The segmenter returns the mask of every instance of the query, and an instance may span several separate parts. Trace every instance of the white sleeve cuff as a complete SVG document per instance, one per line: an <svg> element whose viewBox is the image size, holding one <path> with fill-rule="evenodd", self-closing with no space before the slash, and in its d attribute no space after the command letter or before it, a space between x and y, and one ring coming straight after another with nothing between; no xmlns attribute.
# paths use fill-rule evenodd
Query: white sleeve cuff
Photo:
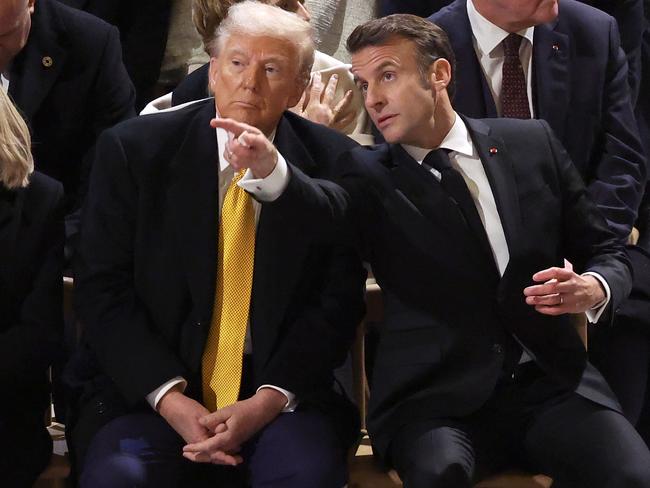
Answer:
<svg viewBox="0 0 650 488"><path fill-rule="evenodd" d="M147 401L152 408L157 411L157 407L159 402L165 394L173 387L181 383L183 393L187 385L187 381L182 377L178 376L168 381L147 395L146 398Z"/></svg>
<svg viewBox="0 0 650 488"><path fill-rule="evenodd" d="M601 303L597 304L589 310L585 312L587 318L590 323L597 323L603 313L606 309L610 301L611 297L611 291L609 286L606 280L599 274L595 272L585 272L582 276L590 275L597 279L602 285L606 295L605 299Z"/></svg>
<svg viewBox="0 0 650 488"><path fill-rule="evenodd" d="M272 385L265 384L260 386L257 390L258 391L264 388L270 388L280 392L287 397L287 402L282 410L283 414L284 413L294 412L298 405L295 394L292 393L282 388Z"/></svg>
<svg viewBox="0 0 650 488"><path fill-rule="evenodd" d="M277 164L271 173L265 178L254 178L249 168L238 183L240 187L252 195L258 200L264 202L271 202L277 199L283 193L287 186L289 181L289 175L288 166L285 160L281 154L277 151L278 159Z"/></svg>

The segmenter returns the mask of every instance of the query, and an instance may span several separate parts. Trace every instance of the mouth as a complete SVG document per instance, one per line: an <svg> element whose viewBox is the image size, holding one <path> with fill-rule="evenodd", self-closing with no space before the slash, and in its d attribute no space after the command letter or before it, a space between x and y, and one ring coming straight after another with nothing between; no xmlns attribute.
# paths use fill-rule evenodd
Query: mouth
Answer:
<svg viewBox="0 0 650 488"><path fill-rule="evenodd" d="M242 108L255 109L259 108L257 104L251 102L243 101L236 101L232 104Z"/></svg>
<svg viewBox="0 0 650 488"><path fill-rule="evenodd" d="M385 115L378 118L376 122L377 128L381 130L384 126L385 127L390 124L395 117L397 117L397 114L388 114L390 115Z"/></svg>

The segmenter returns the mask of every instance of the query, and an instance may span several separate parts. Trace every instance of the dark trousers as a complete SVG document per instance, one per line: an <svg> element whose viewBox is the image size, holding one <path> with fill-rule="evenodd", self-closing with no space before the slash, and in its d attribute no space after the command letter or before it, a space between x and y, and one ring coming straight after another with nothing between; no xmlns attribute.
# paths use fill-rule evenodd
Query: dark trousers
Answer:
<svg viewBox="0 0 650 488"><path fill-rule="evenodd" d="M43 412L30 413L22 412L12 412L0 411L0 486L10 488L29 488L49 463L52 452L52 440L45 426L44 416Z"/></svg>
<svg viewBox="0 0 650 488"><path fill-rule="evenodd" d="M242 486L296 488L327 488L342 487L347 481L346 448L336 434L330 418L317 411L307 409L280 415L257 435L243 446L244 466L238 468L192 463L181 456L184 440L157 414L152 412L123 415L106 424L94 437L87 450L80 476L80 487L87 488L153 487L158 488L183 486L229 488Z"/></svg>
<svg viewBox="0 0 650 488"><path fill-rule="evenodd" d="M502 380L489 400L481 409L468 417L457 419L439 419L407 426L392 442L390 452L392 461L404 482L405 488L469 488L477 481L495 472L511 468L518 468L548 475L554 479L553 488L650 488L650 453L641 438L623 415L592 402L572 392L565 392L542 374L536 366L530 363L516 368L515 377Z"/></svg>

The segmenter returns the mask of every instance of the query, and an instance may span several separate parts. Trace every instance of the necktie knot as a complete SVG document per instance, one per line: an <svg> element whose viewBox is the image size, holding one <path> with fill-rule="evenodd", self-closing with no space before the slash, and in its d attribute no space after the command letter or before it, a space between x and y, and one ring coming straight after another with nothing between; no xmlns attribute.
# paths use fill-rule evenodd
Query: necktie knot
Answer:
<svg viewBox="0 0 650 488"><path fill-rule="evenodd" d="M502 42L504 50L505 57L510 57L519 56L519 49L523 38L519 35L514 33L510 33Z"/></svg>
<svg viewBox="0 0 650 488"><path fill-rule="evenodd" d="M450 161L447 150L443 149L437 149L429 152L423 161L423 166L427 167L427 166L435 169L441 173L453 168Z"/></svg>

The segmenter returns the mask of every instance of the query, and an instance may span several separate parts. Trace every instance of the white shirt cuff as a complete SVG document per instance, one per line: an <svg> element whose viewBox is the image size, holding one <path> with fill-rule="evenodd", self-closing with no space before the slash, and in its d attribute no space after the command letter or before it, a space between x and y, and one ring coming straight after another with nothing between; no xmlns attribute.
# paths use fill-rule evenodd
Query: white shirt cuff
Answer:
<svg viewBox="0 0 650 488"><path fill-rule="evenodd" d="M280 392L287 397L287 402L282 410L283 414L284 413L294 412L298 405L295 394L292 393L282 388L272 385L265 384L260 386L257 390L258 391L264 388L270 388Z"/></svg>
<svg viewBox="0 0 650 488"><path fill-rule="evenodd" d="M182 377L178 376L168 381L147 395L146 398L147 401L152 408L157 411L157 407L159 402L165 394L173 387L181 383L183 393L187 385L187 381Z"/></svg>
<svg viewBox="0 0 650 488"><path fill-rule="evenodd" d="M289 175L288 166L285 160L281 154L277 151L278 159L277 164L273 170L267 177L262 179L253 177L252 173L249 168L238 183L240 187L254 196L258 200L264 202L271 202L277 199L283 193L287 186L289 181Z"/></svg>
<svg viewBox="0 0 650 488"><path fill-rule="evenodd" d="M605 292L606 297L601 303L597 304L589 310L585 312L587 318L590 323L597 323L603 313L607 307L610 301L611 297L611 291L609 286L605 279L599 274L594 272L586 272L581 275L583 276L590 275L597 279L601 284Z"/></svg>

